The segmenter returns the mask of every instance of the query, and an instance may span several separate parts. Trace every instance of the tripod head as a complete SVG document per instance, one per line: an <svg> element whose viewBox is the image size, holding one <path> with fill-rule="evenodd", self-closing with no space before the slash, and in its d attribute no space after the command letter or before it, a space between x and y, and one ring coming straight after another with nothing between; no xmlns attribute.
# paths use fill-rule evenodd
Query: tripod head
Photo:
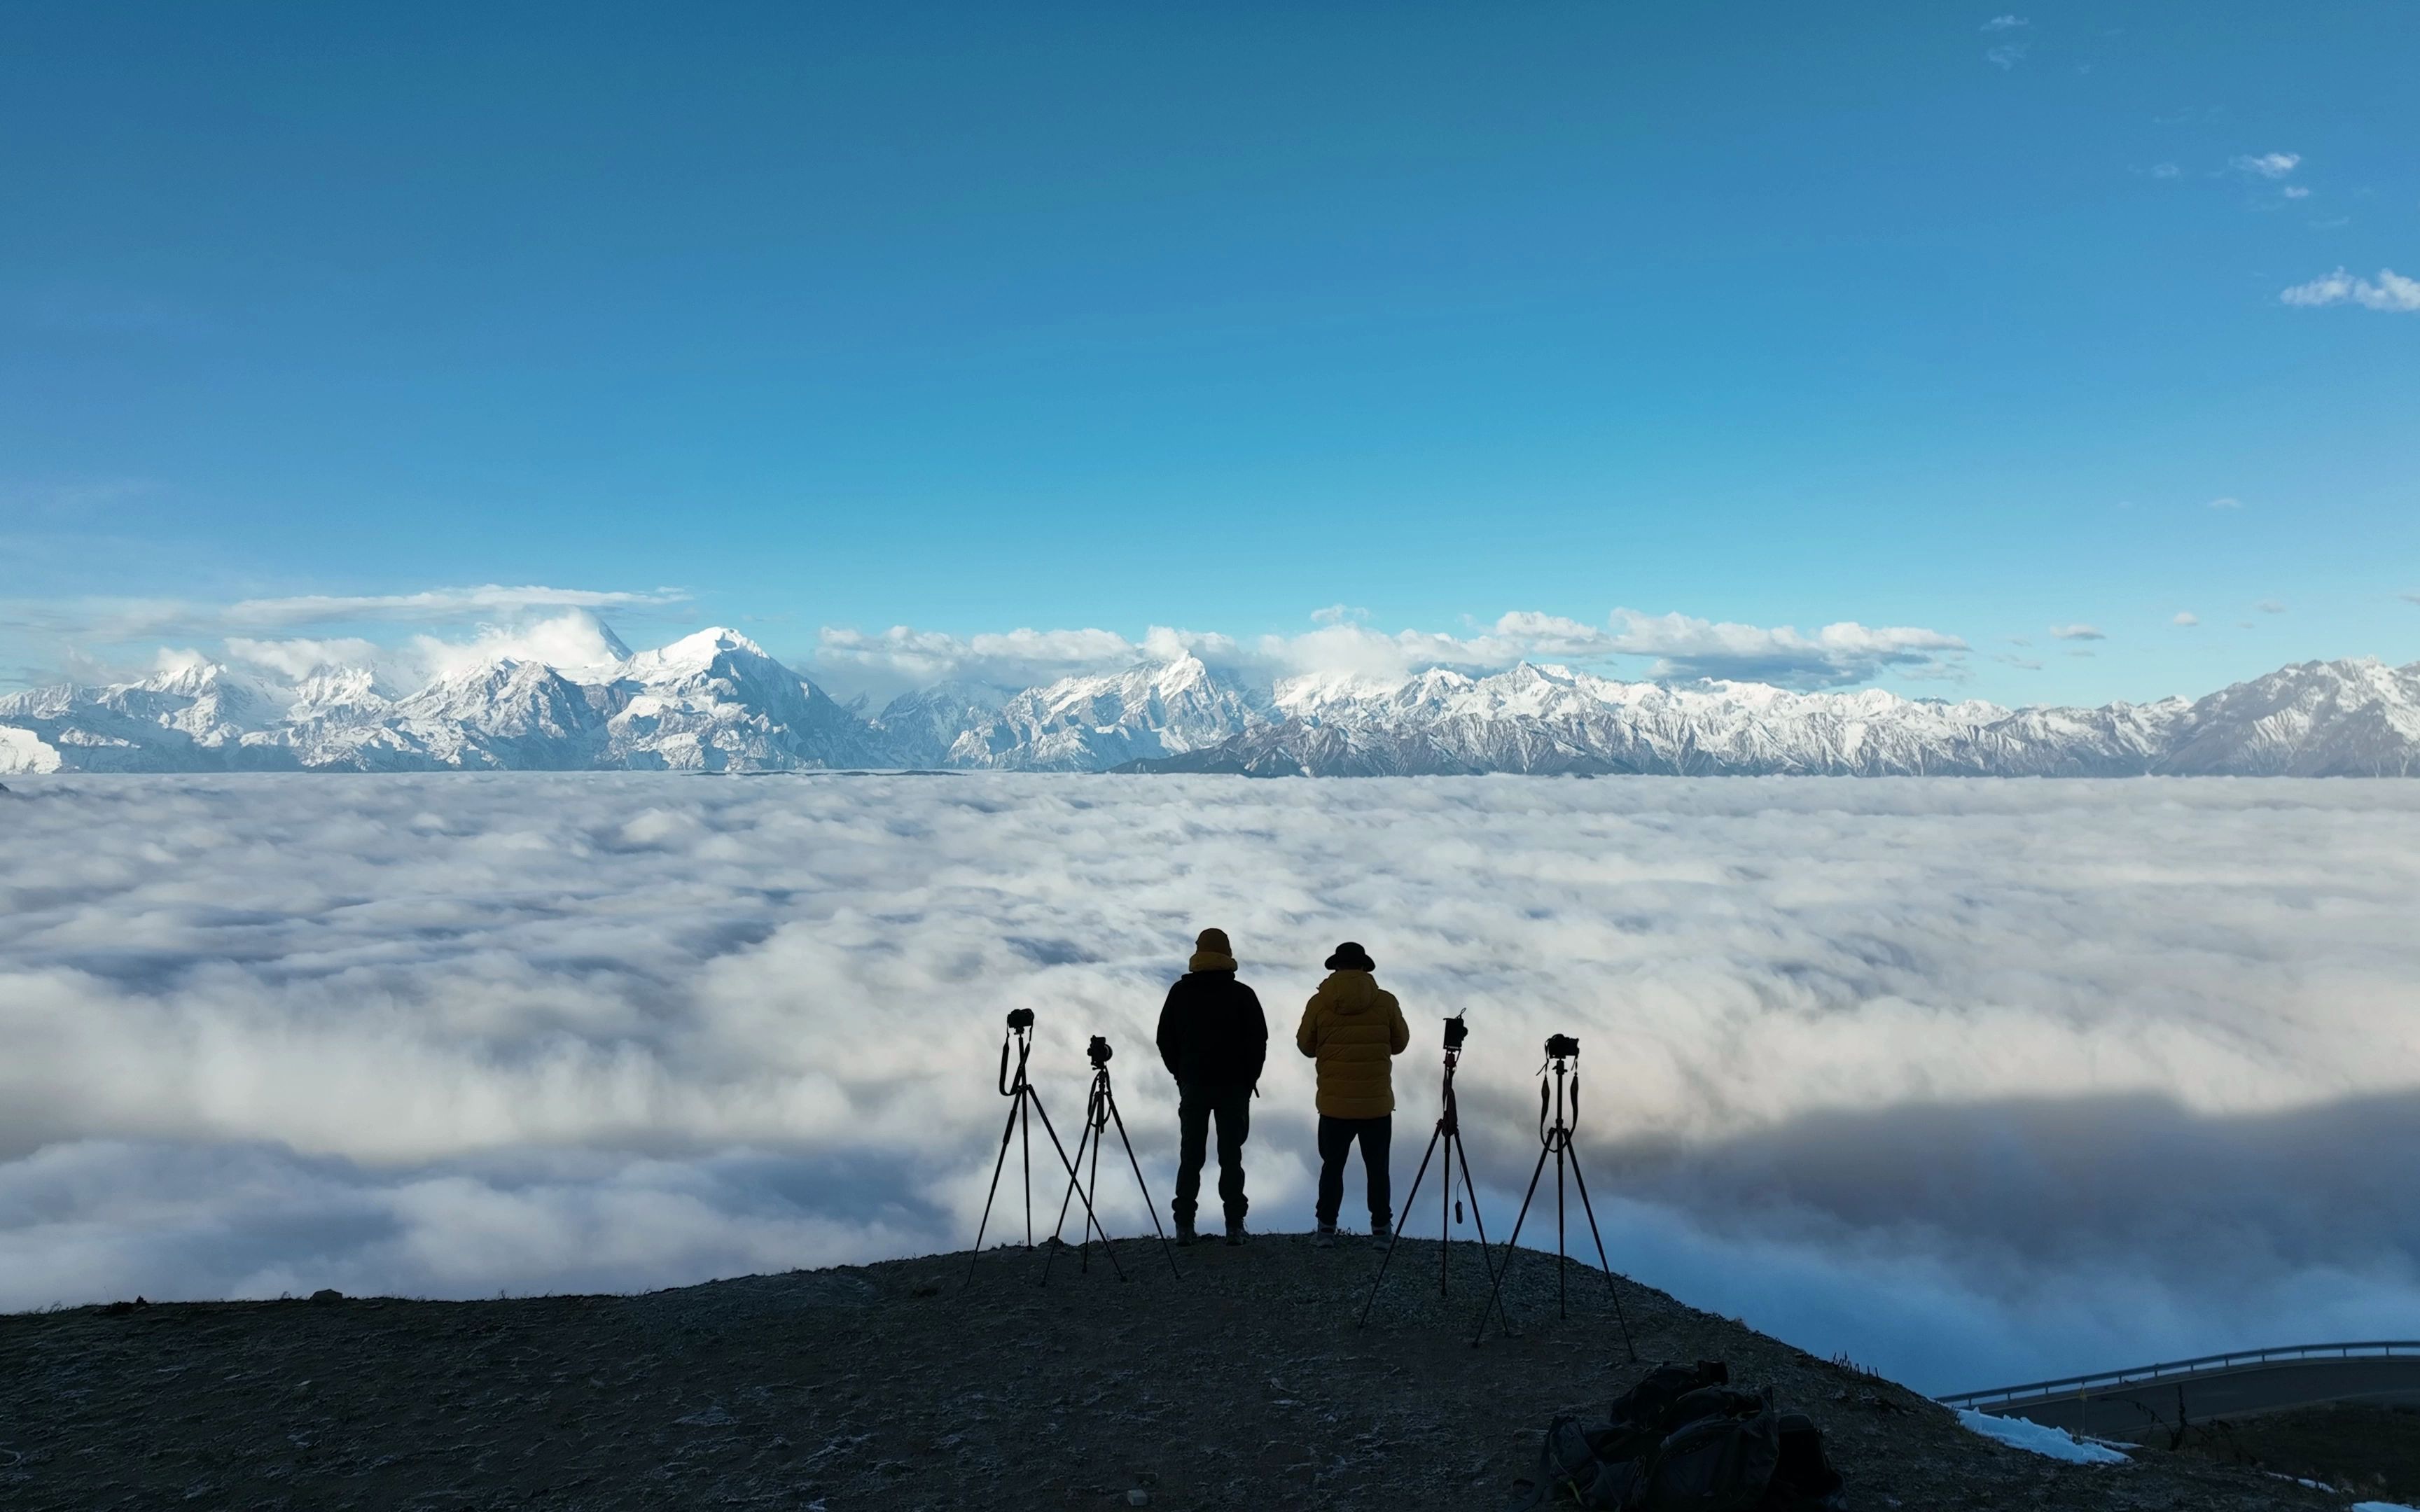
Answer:
<svg viewBox="0 0 2420 1512"><path fill-rule="evenodd" d="M998 1086L1001 1096L1016 1096L1026 1084L1026 1065L1030 1050L1035 1017L1032 1009L1017 1009L1008 1011L1001 1054ZM1013 1081L1010 1071L1010 1054L1012 1043L1016 1048L1016 1071Z"/></svg>
<svg viewBox="0 0 2420 1512"><path fill-rule="evenodd" d="M1542 1141L1553 1149L1558 1140L1568 1147L1571 1129L1576 1123L1579 1103L1576 1061L1580 1047L1575 1037L1554 1033L1544 1041L1545 1063L1540 1067L1540 1129ZM1548 1119L1549 1097L1548 1075L1553 1079L1551 1127ZM1565 1106L1568 1078L1568 1112Z"/></svg>
<svg viewBox="0 0 2420 1512"><path fill-rule="evenodd" d="M1443 1019L1443 1070L1447 1105L1446 1119L1452 1120L1452 1081L1468 1031L1463 1013Z"/></svg>

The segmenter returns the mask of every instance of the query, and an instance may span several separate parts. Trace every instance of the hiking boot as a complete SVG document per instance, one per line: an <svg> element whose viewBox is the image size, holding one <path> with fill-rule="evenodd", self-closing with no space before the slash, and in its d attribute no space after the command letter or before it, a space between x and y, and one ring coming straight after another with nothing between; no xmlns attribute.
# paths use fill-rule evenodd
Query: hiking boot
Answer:
<svg viewBox="0 0 2420 1512"><path fill-rule="evenodd" d="M1227 1220L1225 1243L1232 1246L1246 1244L1249 1237L1243 1220L1238 1217Z"/></svg>
<svg viewBox="0 0 2420 1512"><path fill-rule="evenodd" d="M1389 1224L1383 1222L1374 1222L1369 1238L1371 1244L1376 1247L1383 1248L1389 1246L1392 1241L1392 1233Z"/></svg>
<svg viewBox="0 0 2420 1512"><path fill-rule="evenodd" d="M1193 1220L1187 1218L1176 1220L1174 1242L1180 1246L1189 1246L1198 1242L1199 1237Z"/></svg>
<svg viewBox="0 0 2420 1512"><path fill-rule="evenodd" d="M1338 1232L1333 1225L1323 1224L1319 1226L1312 1242L1315 1247L1326 1248L1334 1248L1338 1242Z"/></svg>

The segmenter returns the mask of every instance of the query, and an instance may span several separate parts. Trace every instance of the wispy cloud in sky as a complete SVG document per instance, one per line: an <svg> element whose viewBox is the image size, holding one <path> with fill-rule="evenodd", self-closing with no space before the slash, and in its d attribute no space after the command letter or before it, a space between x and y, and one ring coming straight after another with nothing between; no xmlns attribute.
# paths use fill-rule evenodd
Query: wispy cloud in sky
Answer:
<svg viewBox="0 0 2420 1512"><path fill-rule="evenodd" d="M2189 611L2179 611L2173 618L2172 623L2179 627L2196 627L2200 623L2196 614Z"/></svg>
<svg viewBox="0 0 2420 1512"><path fill-rule="evenodd" d="M32 625L98 642L114 642L148 636L209 636L359 624L456 624L517 616L560 609L619 609L660 608L688 601L682 590L618 591L489 584L394 594L343 595L318 594L248 599L221 604L164 599L108 599L11 605L10 623Z"/></svg>
<svg viewBox="0 0 2420 1512"><path fill-rule="evenodd" d="M2025 27L2029 24L2028 20L2012 14L2003 14L1994 17L1984 23L1980 29L1987 33L2004 32Z"/></svg>
<svg viewBox="0 0 2420 1512"><path fill-rule="evenodd" d="M2303 160L2297 153L2273 151L2260 154L2239 155L2230 160L2230 166L2237 172L2253 177L2273 181L2282 179L2293 173Z"/></svg>
<svg viewBox="0 0 2420 1512"><path fill-rule="evenodd" d="M2347 270L2341 267L2332 272L2304 284L2286 288L2279 296L2282 302L2291 306L2313 308L2350 302L2367 309L2392 313L2420 313L2420 280L2405 277L2389 269L2381 269L2375 280L2350 275Z"/></svg>
<svg viewBox="0 0 2420 1512"><path fill-rule="evenodd" d="M2050 626L2050 632L2055 638L2070 640L2098 640L2105 639L2104 632L2088 624L2076 623Z"/></svg>
<svg viewBox="0 0 2420 1512"><path fill-rule="evenodd" d="M1886 667L1932 666L1969 649L1961 638L1916 627L1870 627L1849 622L1829 625L1807 636L1788 625L1773 629L1729 623L1714 623L1679 614L1650 616L1625 609L1614 613L1614 649L1625 654L1655 656L1655 676L1699 676L1781 683L1787 686L1823 686L1866 681Z"/></svg>

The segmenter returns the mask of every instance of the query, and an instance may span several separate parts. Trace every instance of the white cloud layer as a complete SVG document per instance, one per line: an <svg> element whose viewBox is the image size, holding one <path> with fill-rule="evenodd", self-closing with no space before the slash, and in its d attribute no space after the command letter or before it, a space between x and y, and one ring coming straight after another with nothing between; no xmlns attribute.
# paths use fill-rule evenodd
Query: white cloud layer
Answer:
<svg viewBox="0 0 2420 1512"><path fill-rule="evenodd" d="M229 659L271 671L290 679L299 679L323 668L372 665L386 655L376 643L358 638L291 638L272 640L231 636L224 642Z"/></svg>
<svg viewBox="0 0 2420 1512"><path fill-rule="evenodd" d="M2283 290L2278 298L2287 305L2313 308L2350 302L2371 310L2393 313L2420 313L2420 281L2399 275L2390 269L2381 269L2375 280L2354 276L2341 267L2328 275Z"/></svg>
<svg viewBox="0 0 2420 1512"><path fill-rule="evenodd" d="M834 626L822 629L814 665L825 674L866 676L879 687L964 681L1014 688L1072 675L1108 671L1182 652L1264 679L1314 671L1394 680L1437 665L1475 672L1499 671L1524 659L1593 664L1618 657L1647 658L1647 674L1658 678L1712 677L1772 682L1792 687L1829 687L1870 680L1885 671L1951 672L1968 646L1958 637L1918 627L1870 627L1850 621L1826 625L1808 636L1788 625L1774 628L1617 608L1603 625L1535 611L1512 611L1465 634L1373 629L1360 612L1340 605L1318 610L1311 632L1246 640L1155 626L1140 643L1108 630L1020 630L965 638L899 625L876 635Z"/></svg>
<svg viewBox="0 0 2420 1512"><path fill-rule="evenodd" d="M510 587L491 584L388 595L315 595L239 601L223 610L225 623L253 628L373 621L420 623L458 621L481 616L520 614L546 609L599 609L659 606L685 601L686 595L671 589L644 593L564 589L532 585Z"/></svg>
<svg viewBox="0 0 2420 1512"><path fill-rule="evenodd" d="M644 613L687 601L687 594L671 588L642 592L489 584L381 595L309 595L213 603L163 599L0 600L0 632L24 632L41 662L18 668L13 681L36 684L57 680L108 683L144 674L163 638L215 647L209 658L242 663L293 678L330 666L369 666L410 682L455 667L488 644L512 654L535 655L543 646L569 656L568 629L586 625L595 640L597 609ZM436 634L372 640L380 626L429 626ZM369 635L290 633L354 628L369 629Z"/></svg>
<svg viewBox="0 0 2420 1512"><path fill-rule="evenodd" d="M1580 1036L1589 1088L1580 1136L1616 1262L1701 1304L1941 1390L2297 1337L2408 1336L2420 1329L2420 1218L2402 1189L2420 1156L2420 785L2386 783L1476 780L1260 783L1215 779L708 779L522 774L297 782L265 779L30 779L1 798L0 1304L340 1289L447 1295L620 1287L964 1246L972 1233L1002 1106L989 1092L1002 1011L1039 1011L1039 1082L1063 1125L1076 1120L1090 1032L1113 1038L1120 1098L1160 1202L1173 1154L1172 1097L1146 1042L1161 994L1202 924L1227 928L1278 1033L1249 1156L1257 1223L1308 1226L1311 1077L1283 1039L1337 938L1369 942L1417 1029L1398 1067L1400 1183L1432 1117L1436 1017L1470 1010L1465 1124L1499 1234L1533 1158L1535 1046L1552 1029Z"/></svg>

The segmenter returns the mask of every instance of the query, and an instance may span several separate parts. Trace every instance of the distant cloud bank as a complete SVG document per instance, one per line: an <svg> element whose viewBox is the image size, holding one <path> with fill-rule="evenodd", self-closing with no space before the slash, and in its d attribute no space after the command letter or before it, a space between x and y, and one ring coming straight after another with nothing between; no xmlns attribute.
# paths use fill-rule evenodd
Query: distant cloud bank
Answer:
<svg viewBox="0 0 2420 1512"><path fill-rule="evenodd" d="M1864 682L1887 670L1934 667L1954 661L1969 649L1962 638L1921 627L1876 627L1842 621L1806 634L1790 625L1771 627L1617 608L1603 625L1535 611L1513 611L1464 633L1373 630L1359 613L1339 604L1313 615L1317 627L1303 634L1246 640L1212 633L1155 626L1140 641L1103 629L1033 630L961 637L897 625L877 634L833 626L821 630L815 656L818 665L851 667L913 685L958 679L1011 687L1189 653L1214 665L1243 666L1270 676L1319 671L1393 680L1433 666L1483 673L1539 658L1587 663L1617 657L1647 658L1652 677L1715 677L1811 688Z"/></svg>
<svg viewBox="0 0 2420 1512"><path fill-rule="evenodd" d="M1506 1222L1533 1156L1535 1047L1550 1030L1579 1036L1590 1091L1579 1132L1616 1262L1697 1304L1940 1390L2300 1337L2408 1336L2420 1329L2420 1219L2403 1188L2420 1153L2420 1048L2407 1029L2420 957L2408 915L2420 877L2420 786L2389 783L1249 782L1182 779L697 779L529 775L280 783L274 779L13 779L0 804L12 857L0 892L0 1305L313 1290L442 1295L631 1288L960 1246L970 1239L999 1131L991 1081L1002 1012L1037 1009L1041 1087L1065 1122L1081 1096L1085 1035L1113 1038L1120 1098L1160 1202L1173 1152L1171 1092L1146 1046L1161 995L1202 924L1227 928L1279 1035L1249 1152L1255 1223L1282 1229L1310 1222L1310 1072L1282 1039L1337 938L1367 941L1417 1028L1396 1078L1404 1130L1431 1117L1438 1016L1470 1011L1463 1112L1493 1223Z"/></svg>

